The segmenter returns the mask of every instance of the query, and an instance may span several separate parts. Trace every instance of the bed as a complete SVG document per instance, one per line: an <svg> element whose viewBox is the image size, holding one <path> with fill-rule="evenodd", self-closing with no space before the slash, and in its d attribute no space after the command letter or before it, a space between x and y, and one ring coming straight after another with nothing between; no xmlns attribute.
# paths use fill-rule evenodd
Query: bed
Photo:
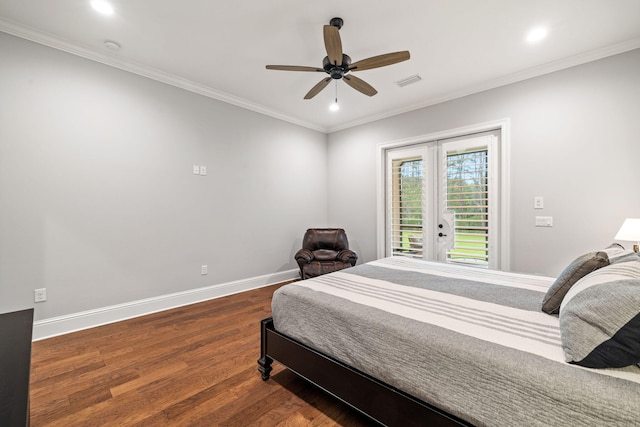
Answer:
<svg viewBox="0 0 640 427"><path fill-rule="evenodd" d="M631 338L631 348L616 354L618 366L598 369L581 366L587 358L591 362L594 350L580 360L571 360L584 351L585 340L579 335L585 329L583 311L575 316L573 305L584 304L584 295L605 286L606 295L622 295L633 310L640 311L640 258L615 265L599 261L598 267L570 275L569 286L565 272L558 278L511 273L397 257L390 257L315 278L286 285L274 292L271 317L262 321L259 367L263 380L268 380L274 360L384 425L440 425L511 426L520 425L623 426L640 425L640 372L634 340L640 342L636 329L624 333ZM543 312L540 307L553 288L556 297L561 277L563 281L560 316ZM610 281L627 286L622 290L609 286ZM623 318L624 328L636 322ZM566 338L577 336L577 345ZM608 299L597 293L596 301Z"/></svg>

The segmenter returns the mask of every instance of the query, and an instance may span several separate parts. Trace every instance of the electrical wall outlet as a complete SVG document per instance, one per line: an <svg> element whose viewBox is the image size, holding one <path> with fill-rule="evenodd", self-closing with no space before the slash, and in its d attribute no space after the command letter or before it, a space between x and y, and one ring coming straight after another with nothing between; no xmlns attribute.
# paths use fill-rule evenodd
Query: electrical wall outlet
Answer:
<svg viewBox="0 0 640 427"><path fill-rule="evenodd" d="M201 265L201 275L207 275L208 273L208 266L206 265Z"/></svg>
<svg viewBox="0 0 640 427"><path fill-rule="evenodd" d="M42 302L46 301L46 288L41 288L39 289L35 289L34 292L34 302Z"/></svg>
<svg viewBox="0 0 640 427"><path fill-rule="evenodd" d="M207 167L203 165L193 165L193 174L197 175L206 176L207 174Z"/></svg>
<svg viewBox="0 0 640 427"><path fill-rule="evenodd" d="M534 209L543 209L544 207L544 198L541 196L535 196L534 199Z"/></svg>

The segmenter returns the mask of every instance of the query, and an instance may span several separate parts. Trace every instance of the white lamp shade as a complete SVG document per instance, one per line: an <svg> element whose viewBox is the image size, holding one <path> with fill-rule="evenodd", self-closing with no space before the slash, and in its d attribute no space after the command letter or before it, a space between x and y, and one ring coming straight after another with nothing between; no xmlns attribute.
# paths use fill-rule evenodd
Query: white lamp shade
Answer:
<svg viewBox="0 0 640 427"><path fill-rule="evenodd" d="M640 218L627 218L624 222L622 226L616 235L614 239L616 240L629 241L640 241Z"/></svg>

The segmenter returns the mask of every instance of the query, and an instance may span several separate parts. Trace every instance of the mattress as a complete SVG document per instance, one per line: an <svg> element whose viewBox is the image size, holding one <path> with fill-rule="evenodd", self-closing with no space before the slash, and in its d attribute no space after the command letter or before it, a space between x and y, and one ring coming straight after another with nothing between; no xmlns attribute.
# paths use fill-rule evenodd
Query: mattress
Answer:
<svg viewBox="0 0 640 427"><path fill-rule="evenodd" d="M554 278L502 272L396 257L376 261L315 278L286 285L275 292L272 303L274 328L282 333L382 381L478 426L551 425L592 426L628 426L640 424L640 368L634 366L618 369L589 369L566 363L561 345L558 317L540 311L542 299Z"/></svg>

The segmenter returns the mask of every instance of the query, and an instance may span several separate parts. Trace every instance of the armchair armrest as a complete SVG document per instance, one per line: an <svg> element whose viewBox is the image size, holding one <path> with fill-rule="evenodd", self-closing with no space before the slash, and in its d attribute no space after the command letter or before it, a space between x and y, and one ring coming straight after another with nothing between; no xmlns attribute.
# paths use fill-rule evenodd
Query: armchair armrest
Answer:
<svg viewBox="0 0 640 427"><path fill-rule="evenodd" d="M346 263L350 263L353 267L355 265L358 257L356 253L353 251L349 249L344 249L339 252L337 256L337 259L341 261Z"/></svg>
<svg viewBox="0 0 640 427"><path fill-rule="evenodd" d="M305 264L309 264L314 259L314 255L313 254L310 250L306 249L301 249L296 252L294 259L295 258L297 262L300 266L301 266Z"/></svg>

